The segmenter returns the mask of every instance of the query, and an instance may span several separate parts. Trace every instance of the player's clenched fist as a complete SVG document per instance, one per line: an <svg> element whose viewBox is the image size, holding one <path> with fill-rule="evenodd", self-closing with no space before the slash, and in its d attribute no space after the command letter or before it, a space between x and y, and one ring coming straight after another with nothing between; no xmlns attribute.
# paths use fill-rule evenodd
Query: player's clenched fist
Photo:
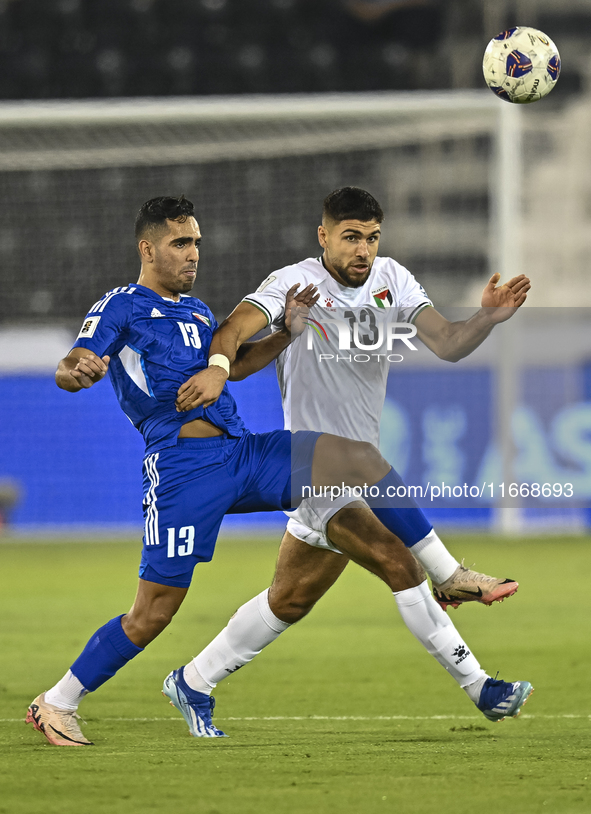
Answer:
<svg viewBox="0 0 591 814"><path fill-rule="evenodd" d="M74 369L70 371L70 375L80 384L82 388L89 388L95 383L104 377L107 374L110 357L106 356L101 358L93 354L89 355L80 359Z"/></svg>
<svg viewBox="0 0 591 814"><path fill-rule="evenodd" d="M177 412L186 412L200 406L207 407L214 403L219 397L228 378L224 368L213 365L194 375L179 388L175 404Z"/></svg>
<svg viewBox="0 0 591 814"><path fill-rule="evenodd" d="M56 372L56 381L60 387L71 392L75 392L81 389L87 389L102 379L107 373L110 360L109 356L100 357L90 351L80 348L76 348L66 357L61 361Z"/></svg>

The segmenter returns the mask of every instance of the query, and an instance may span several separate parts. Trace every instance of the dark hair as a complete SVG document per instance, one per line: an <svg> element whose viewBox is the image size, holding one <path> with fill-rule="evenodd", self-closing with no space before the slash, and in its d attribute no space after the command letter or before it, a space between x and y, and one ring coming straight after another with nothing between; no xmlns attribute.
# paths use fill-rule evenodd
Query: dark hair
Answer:
<svg viewBox="0 0 591 814"><path fill-rule="evenodd" d="M327 196L323 203L323 218L337 223L347 219L353 219L366 222L375 221L382 223L384 214L379 204L373 196L365 190L355 187L344 187L334 191Z"/></svg>
<svg viewBox="0 0 591 814"><path fill-rule="evenodd" d="M194 204L182 195L178 197L163 196L151 199L142 205L135 220L135 238L140 241L147 231L165 225L167 219L183 223L190 217L194 216Z"/></svg>

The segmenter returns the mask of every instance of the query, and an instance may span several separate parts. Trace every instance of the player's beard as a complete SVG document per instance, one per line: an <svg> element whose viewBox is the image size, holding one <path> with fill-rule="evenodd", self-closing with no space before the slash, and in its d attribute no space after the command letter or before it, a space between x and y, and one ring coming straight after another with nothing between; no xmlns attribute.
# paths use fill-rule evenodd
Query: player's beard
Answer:
<svg viewBox="0 0 591 814"><path fill-rule="evenodd" d="M357 273L352 272L349 270L349 266L343 266L331 260L331 264L342 280L350 287L357 288L363 286L367 280L371 271L372 263L368 264L367 272L361 276Z"/></svg>
<svg viewBox="0 0 591 814"><path fill-rule="evenodd" d="M187 293L192 290L196 282L196 274L192 279L183 277L181 272L180 278L176 286L178 290L177 293L182 294Z"/></svg>
<svg viewBox="0 0 591 814"><path fill-rule="evenodd" d="M195 284L196 280L196 278L192 279L194 280L186 280L180 289L178 293L186 293L192 290Z"/></svg>

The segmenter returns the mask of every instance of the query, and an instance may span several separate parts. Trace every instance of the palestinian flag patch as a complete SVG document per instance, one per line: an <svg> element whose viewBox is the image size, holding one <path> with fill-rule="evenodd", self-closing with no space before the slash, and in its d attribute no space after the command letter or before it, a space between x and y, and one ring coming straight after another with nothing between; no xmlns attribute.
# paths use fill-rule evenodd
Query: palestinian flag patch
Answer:
<svg viewBox="0 0 591 814"><path fill-rule="evenodd" d="M375 290L371 292L374 298L377 307L382 308L388 308L392 306L393 302L393 298L388 288L383 286L382 288Z"/></svg>

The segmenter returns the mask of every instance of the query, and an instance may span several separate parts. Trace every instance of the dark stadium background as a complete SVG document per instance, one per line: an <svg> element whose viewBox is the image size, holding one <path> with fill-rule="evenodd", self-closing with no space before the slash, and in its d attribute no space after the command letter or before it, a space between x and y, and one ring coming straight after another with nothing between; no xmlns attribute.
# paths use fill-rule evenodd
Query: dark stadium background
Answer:
<svg viewBox="0 0 591 814"><path fill-rule="evenodd" d="M567 58L586 37L591 17L580 4L567 1L559 4L504 2L491 3L466 0L227 0L4 0L0 6L0 99L36 99L226 94L441 89L480 86L480 44L497 25L499 31L523 9L529 24L552 33L556 40L575 40L563 54L565 65L560 89L577 92L584 82L583 68Z"/></svg>

